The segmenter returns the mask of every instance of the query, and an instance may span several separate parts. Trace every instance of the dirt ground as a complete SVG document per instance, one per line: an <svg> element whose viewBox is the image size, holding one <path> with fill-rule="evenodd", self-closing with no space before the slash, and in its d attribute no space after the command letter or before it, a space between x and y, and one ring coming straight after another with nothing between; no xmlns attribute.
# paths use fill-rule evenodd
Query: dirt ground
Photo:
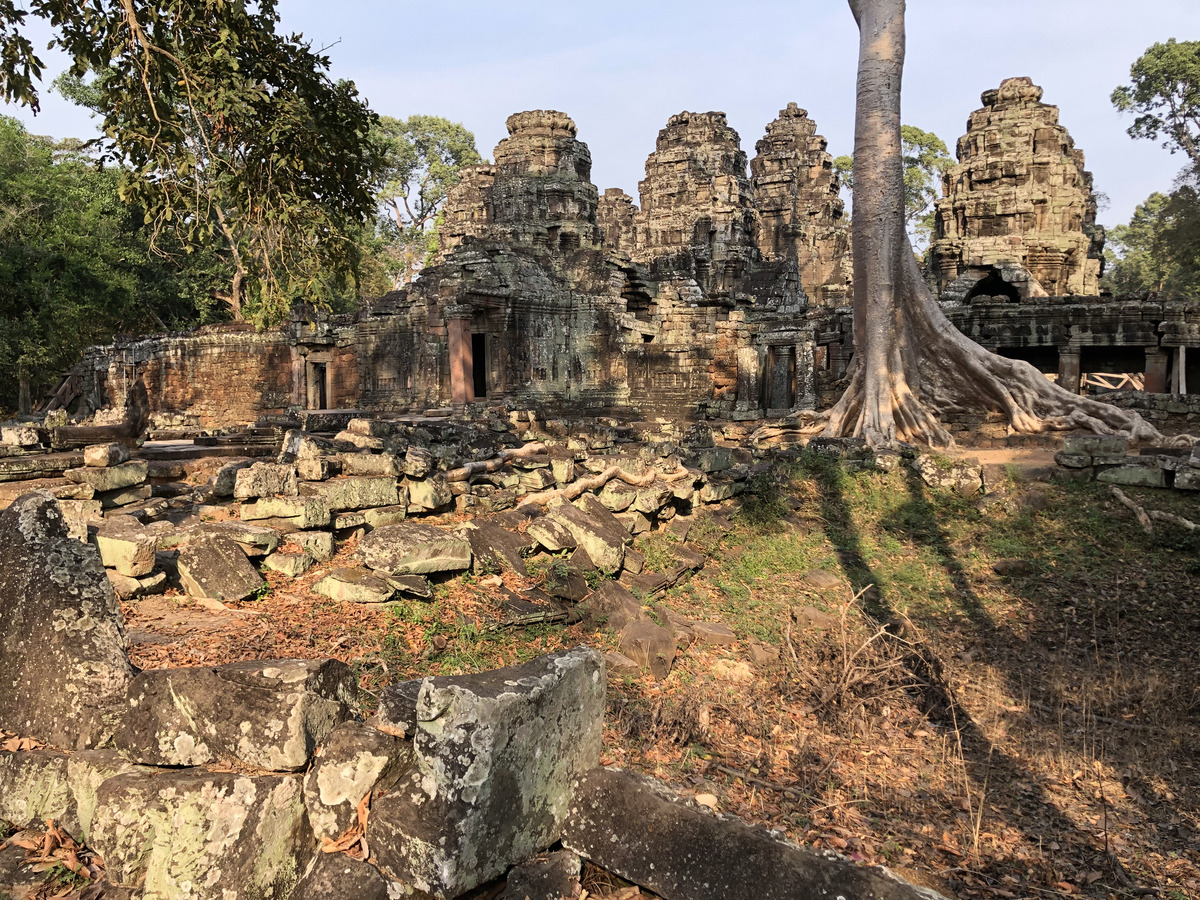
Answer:
<svg viewBox="0 0 1200 900"><path fill-rule="evenodd" d="M687 646L666 680L610 674L605 760L664 778L684 793L712 794L719 809L782 829L797 841L892 867L953 897L1200 898L1200 535L1166 524L1147 536L1102 486L1010 482L994 495L966 497L930 490L909 471L847 473L825 459L807 457L757 485L731 529L694 527L688 543L709 555L705 569L646 605L663 602L689 618L727 624L739 638L732 646ZM356 667L368 706L381 687L395 679L481 670L585 642L614 649L615 635L572 627L491 628L503 614L497 579L457 578L437 586L434 601L365 606L339 605L310 593L312 582L354 552L352 546L295 582L273 576L267 597L234 610L208 609L173 595L126 605L136 665L147 667L198 665L253 658L337 656ZM1138 502L1200 521L1200 498L1176 492L1129 489ZM661 533L638 538L650 570L671 565L673 542ZM967 455L1032 469L1048 464L1033 451L967 451ZM502 582L514 590L536 583L538 577L506 572ZM622 887L593 871L593 894Z"/></svg>

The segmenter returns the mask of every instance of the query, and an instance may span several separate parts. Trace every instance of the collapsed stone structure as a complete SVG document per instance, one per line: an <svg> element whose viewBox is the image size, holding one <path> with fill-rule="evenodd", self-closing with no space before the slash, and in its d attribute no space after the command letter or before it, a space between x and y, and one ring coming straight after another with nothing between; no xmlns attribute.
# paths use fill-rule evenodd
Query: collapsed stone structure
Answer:
<svg viewBox="0 0 1200 900"><path fill-rule="evenodd" d="M936 203L936 237L931 246L932 269L943 300L969 300L977 296L1000 296L1015 300L1054 296L1098 296L1104 234L1095 221L1097 211L1090 172L1085 171L1084 155L1058 120L1059 108L1040 102L1044 91L1027 77L1010 78L982 94L983 107L970 115L966 133L957 143L958 164L944 176L945 196Z"/></svg>

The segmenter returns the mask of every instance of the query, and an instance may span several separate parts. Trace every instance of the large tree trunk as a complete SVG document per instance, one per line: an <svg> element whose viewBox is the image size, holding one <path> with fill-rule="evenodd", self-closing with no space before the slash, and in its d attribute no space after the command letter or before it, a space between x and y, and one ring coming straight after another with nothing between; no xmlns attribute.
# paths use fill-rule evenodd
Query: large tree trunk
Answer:
<svg viewBox="0 0 1200 900"><path fill-rule="evenodd" d="M1135 439L1163 439L1139 414L1068 393L1048 380L1030 364L994 355L968 339L949 322L923 279L905 231L900 100L905 45L904 22L905 0L848 0L860 28L853 184L854 338L855 356L849 387L827 416L825 432L833 436L862 436L873 446L885 446L900 440L947 447L953 440L940 421L960 411L1000 411L1008 416L1013 431L1030 432L1083 428L1102 433L1121 432Z"/></svg>

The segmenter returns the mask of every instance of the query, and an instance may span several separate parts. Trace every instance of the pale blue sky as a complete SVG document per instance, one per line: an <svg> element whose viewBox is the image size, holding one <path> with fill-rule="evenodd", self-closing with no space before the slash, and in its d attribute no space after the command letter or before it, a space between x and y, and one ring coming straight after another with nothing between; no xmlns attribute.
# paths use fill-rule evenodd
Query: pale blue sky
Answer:
<svg viewBox="0 0 1200 900"><path fill-rule="evenodd" d="M601 189L619 186L634 196L658 130L680 110L725 110L750 156L766 125L790 100L808 109L835 155L851 151L857 38L852 16L843 0L742 0L734 3L705 0L610 0L603 2L524 0L497 3L463 0L404 4L381 0L279 0L284 27L329 48L334 77L352 78L377 112L398 117L420 112L446 116L471 128L485 157L505 134L504 120L512 111L557 108L573 116L594 157L593 179ZM1099 216L1106 225L1124 222L1151 191L1169 189L1183 158L1124 134L1130 121L1113 110L1108 97L1146 46L1165 39L1200 40L1200 3L1195 0L909 0L908 53L903 96L903 121L939 134L952 150L982 92L1009 76L1028 75L1045 88L1044 102L1056 104L1111 206ZM16 112L37 133L83 136L94 130L86 114L47 94L37 121L25 111Z"/></svg>

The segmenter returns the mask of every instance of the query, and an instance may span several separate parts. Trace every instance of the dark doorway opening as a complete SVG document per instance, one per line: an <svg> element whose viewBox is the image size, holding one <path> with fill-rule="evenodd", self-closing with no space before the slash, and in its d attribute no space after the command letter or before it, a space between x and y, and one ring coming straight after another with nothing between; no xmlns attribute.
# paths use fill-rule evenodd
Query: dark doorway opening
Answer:
<svg viewBox="0 0 1200 900"><path fill-rule="evenodd" d="M1020 302L1019 293L1015 287L1004 280L999 273L993 270L976 284L967 295L966 302L986 298L1003 302Z"/></svg>
<svg viewBox="0 0 1200 900"><path fill-rule="evenodd" d="M1055 347L1047 347L1033 346L1031 347L1000 347L995 350L996 354L1007 358L1027 361L1044 374L1056 374L1059 370L1059 349Z"/></svg>
<svg viewBox="0 0 1200 900"><path fill-rule="evenodd" d="M310 375L309 379L310 391L310 408L317 409L328 409L327 384L327 364L323 362L314 362L310 364Z"/></svg>
<svg viewBox="0 0 1200 900"><path fill-rule="evenodd" d="M473 333L471 337L473 384L474 395L476 399L482 399L487 397L487 336L483 333Z"/></svg>

